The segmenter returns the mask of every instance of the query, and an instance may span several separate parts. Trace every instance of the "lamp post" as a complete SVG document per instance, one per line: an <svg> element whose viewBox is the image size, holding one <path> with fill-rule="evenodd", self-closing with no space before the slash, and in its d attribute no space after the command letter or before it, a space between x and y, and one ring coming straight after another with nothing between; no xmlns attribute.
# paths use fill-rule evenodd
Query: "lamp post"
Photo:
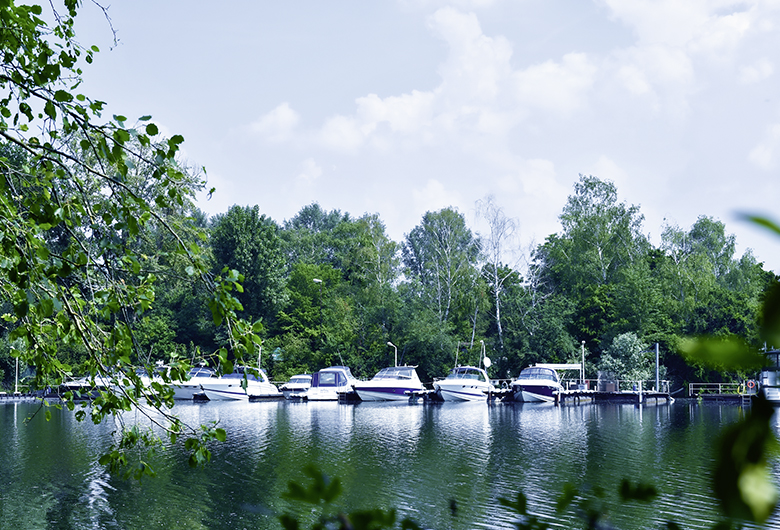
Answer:
<svg viewBox="0 0 780 530"><path fill-rule="evenodd" d="M583 384L585 384L585 340L582 340L581 343L582 358L581 373L581 379Z"/></svg>
<svg viewBox="0 0 780 530"><path fill-rule="evenodd" d="M312 280L314 283L319 285L319 302L320 324L320 331L322 332L323 317L322 312L322 280L318 278L313 278Z"/></svg>
<svg viewBox="0 0 780 530"><path fill-rule="evenodd" d="M394 348L394 353L395 357L394 366L398 367L397 366L397 348L393 343L388 341L386 345L390 346Z"/></svg>

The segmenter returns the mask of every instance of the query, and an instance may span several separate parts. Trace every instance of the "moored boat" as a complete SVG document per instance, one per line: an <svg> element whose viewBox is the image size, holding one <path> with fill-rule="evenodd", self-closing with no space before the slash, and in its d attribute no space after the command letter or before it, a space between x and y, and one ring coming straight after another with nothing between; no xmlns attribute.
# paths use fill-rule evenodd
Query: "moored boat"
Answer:
<svg viewBox="0 0 780 530"><path fill-rule="evenodd" d="M190 400L195 398L195 396L204 392L201 386L204 383L209 383L212 379L216 379L215 370L204 366L198 366L190 369L187 375L187 379L183 381L174 381L172 384L174 391L174 399L186 399Z"/></svg>
<svg viewBox="0 0 780 530"><path fill-rule="evenodd" d="M280 389L286 399L304 399L311 385L312 376L308 374L299 374L292 377L288 382L283 384Z"/></svg>
<svg viewBox="0 0 780 530"><path fill-rule="evenodd" d="M353 376L349 367L341 366L333 366L321 370L313 374L311 385L307 393L307 399L311 401L333 401L339 399L339 394L345 394L353 391L352 387L358 380Z"/></svg>
<svg viewBox="0 0 780 530"><path fill-rule="evenodd" d="M419 378L414 366L396 366L382 369L369 381L359 381L352 385L362 401L408 400L413 392L419 392L425 389Z"/></svg>
<svg viewBox="0 0 780 530"><path fill-rule="evenodd" d="M549 367L542 366L538 366L528 367L522 370L517 378L512 383L512 389L514 400L520 402L553 402L556 396L563 388L556 370Z"/></svg>
<svg viewBox="0 0 780 530"><path fill-rule="evenodd" d="M490 392L495 392L495 387L490 381L484 369L470 366L460 366L451 370L447 377L442 380L435 381L433 385L437 395L444 401L486 401Z"/></svg>
<svg viewBox="0 0 780 530"><path fill-rule="evenodd" d="M277 387L269 382L265 372L261 370L237 367L233 373L220 376L201 382L201 387L209 400L248 400L252 398L281 398L282 394ZM242 385L246 379L246 389Z"/></svg>
<svg viewBox="0 0 780 530"><path fill-rule="evenodd" d="M759 393L768 401L774 405L780 405L780 350L773 350L765 353L766 362L760 373L759 384L760 384Z"/></svg>

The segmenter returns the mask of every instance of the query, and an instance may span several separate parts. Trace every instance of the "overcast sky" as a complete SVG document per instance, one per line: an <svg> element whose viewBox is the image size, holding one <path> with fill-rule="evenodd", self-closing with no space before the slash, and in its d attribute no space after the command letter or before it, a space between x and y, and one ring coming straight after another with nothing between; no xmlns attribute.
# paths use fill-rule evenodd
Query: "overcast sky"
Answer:
<svg viewBox="0 0 780 530"><path fill-rule="evenodd" d="M427 211L456 206L477 232L484 229L475 219L475 202L491 193L509 216L518 218L523 245L559 231L558 217L581 172L615 182L621 200L639 206L645 217L644 230L657 246L665 223L688 229L701 214L719 219L737 236L739 254L749 247L768 269L780 270L780 240L736 218L742 210L780 218L780 1L704 0L471 0L273 1L113 0L109 12L120 43L112 49L111 32L97 9L86 4L78 29L83 45L97 44L102 50L85 74L84 92L109 103L109 111L133 118L148 114L167 132L184 135L187 160L206 169L215 195L198 206L211 215L225 212L232 205L259 205L262 212L281 223L312 202L356 216L378 212L393 239L401 241Z"/></svg>

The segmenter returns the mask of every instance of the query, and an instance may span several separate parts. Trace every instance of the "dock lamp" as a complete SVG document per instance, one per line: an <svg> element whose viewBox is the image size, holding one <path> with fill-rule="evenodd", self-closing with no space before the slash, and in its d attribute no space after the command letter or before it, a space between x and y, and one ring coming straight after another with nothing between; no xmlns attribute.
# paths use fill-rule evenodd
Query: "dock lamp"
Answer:
<svg viewBox="0 0 780 530"><path fill-rule="evenodd" d="M387 344L387 345L392 347L393 349L394 347L395 357L395 362L394 366L398 367L397 366L397 348L393 343L388 341Z"/></svg>

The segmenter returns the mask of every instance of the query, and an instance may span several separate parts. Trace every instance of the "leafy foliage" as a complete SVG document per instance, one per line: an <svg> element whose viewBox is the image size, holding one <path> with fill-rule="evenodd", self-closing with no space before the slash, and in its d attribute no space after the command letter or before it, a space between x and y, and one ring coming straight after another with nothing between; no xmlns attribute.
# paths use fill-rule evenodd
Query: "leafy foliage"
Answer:
<svg viewBox="0 0 780 530"><path fill-rule="evenodd" d="M213 319L229 328L227 347L237 359L256 350L254 329L236 318L237 273L220 278L211 275L201 244L203 233L189 219L194 193L204 185L200 178L176 160L184 137L163 138L149 116L142 116L133 124L121 114L102 122L103 103L79 92L83 63L91 63L97 47L84 48L75 38L74 25L80 2L64 0L64 11L51 4L51 12L44 15L42 6L17 5L10 0L0 4L0 94L0 137L5 143L0 160L0 297L4 302L3 323L12 355L34 370L31 389L57 388L75 374L86 373L99 394L76 418L98 422L112 415L121 426L122 438L100 461L115 471L129 463L128 451L155 445L158 437L124 424L122 413L136 407L173 441L182 436L197 463L208 459L207 442L224 437L216 428L187 427L167 410L172 404L172 392L162 385L145 386L133 368L147 358L148 333L160 334L161 345L172 338L163 312L152 317L160 277L173 275L197 285L209 296ZM168 353L169 369L163 380L184 379L189 365L176 351ZM137 477L154 473L142 459L132 474ZM63 405L74 410L74 392L63 393ZM61 353L79 352L71 359Z"/></svg>

